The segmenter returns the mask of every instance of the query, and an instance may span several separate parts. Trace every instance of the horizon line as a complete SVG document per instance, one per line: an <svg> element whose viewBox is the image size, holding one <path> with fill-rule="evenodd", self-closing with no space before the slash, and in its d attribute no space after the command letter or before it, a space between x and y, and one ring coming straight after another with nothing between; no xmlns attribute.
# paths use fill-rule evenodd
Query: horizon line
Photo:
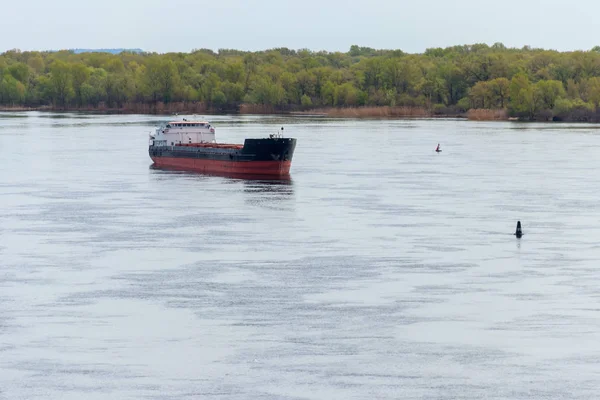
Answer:
<svg viewBox="0 0 600 400"><path fill-rule="evenodd" d="M417 55L426 53L428 50L439 49L447 49L457 47L471 47L479 45L485 45L491 48L497 45L499 49L516 50L536 50L551 51L563 53L574 52L585 52L593 50L600 46L594 46L590 49L574 48L567 50L559 50L556 48L536 47L531 45L525 44L521 46L508 46L498 41L491 44L484 42L478 42L445 46L440 46L426 47L422 52L409 52L399 48L372 47L355 44L350 45L346 50L334 50L320 49L318 50L305 47L294 48L285 46L273 46L260 49L245 49L229 47L221 47L217 48L201 47L193 48L187 51L175 50L164 51L150 50L145 50L141 47L99 47L95 48L87 47L78 47L64 48L25 50L16 47L4 50L0 54L4 54L12 51L25 52L39 52L41 53L50 52L73 51L81 53L92 52L103 52L112 53L116 51L121 52L126 52L130 51L147 54L170 54L174 53L189 54L199 51L210 51L217 53L224 51L236 51L250 53L263 52L275 50L285 49L298 52L303 51L308 51L312 53L318 53L322 52L331 53L349 53L354 45L360 48L386 52L400 51L406 54L412 54Z"/></svg>

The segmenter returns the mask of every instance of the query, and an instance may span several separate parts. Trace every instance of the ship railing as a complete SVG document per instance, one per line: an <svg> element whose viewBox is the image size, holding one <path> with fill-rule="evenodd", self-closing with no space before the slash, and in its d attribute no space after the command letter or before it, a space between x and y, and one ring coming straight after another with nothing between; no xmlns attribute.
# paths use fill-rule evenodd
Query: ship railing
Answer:
<svg viewBox="0 0 600 400"><path fill-rule="evenodd" d="M274 134L270 134L269 137L274 139L283 138L283 133L284 129L285 128L281 127L281 130Z"/></svg>

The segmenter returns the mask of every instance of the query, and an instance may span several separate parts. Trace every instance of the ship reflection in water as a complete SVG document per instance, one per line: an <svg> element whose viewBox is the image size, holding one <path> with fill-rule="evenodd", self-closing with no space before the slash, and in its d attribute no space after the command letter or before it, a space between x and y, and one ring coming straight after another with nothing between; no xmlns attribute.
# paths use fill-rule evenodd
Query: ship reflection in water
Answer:
<svg viewBox="0 0 600 400"><path fill-rule="evenodd" d="M211 173L204 173L158 166L151 164L150 169L168 179L168 175L202 178L224 178L224 183L238 184L242 184L243 188L240 192L244 194L243 200L246 204L273 211L291 212L295 208L293 180L290 175L276 177L272 176L241 174ZM202 185L193 185L197 188Z"/></svg>
<svg viewBox="0 0 600 400"><path fill-rule="evenodd" d="M245 186L244 192L274 192L282 194L286 193L291 194L293 187L293 181L290 175L278 176L249 174L227 173L205 173L192 171L170 167L157 166L156 164L151 164L148 168L154 171L188 176L209 177L220 177L243 182Z"/></svg>

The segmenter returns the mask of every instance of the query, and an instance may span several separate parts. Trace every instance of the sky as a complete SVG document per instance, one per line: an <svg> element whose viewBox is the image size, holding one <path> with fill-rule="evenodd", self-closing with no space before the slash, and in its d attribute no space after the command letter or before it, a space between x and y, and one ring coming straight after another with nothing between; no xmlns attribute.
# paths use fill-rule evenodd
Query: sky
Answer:
<svg viewBox="0 0 600 400"><path fill-rule="evenodd" d="M600 43L600 24L596 21L600 11L600 0L508 0L496 1L474 0L295 0L70 0L28 0L11 2L9 7L3 7L0 28L0 52L15 48L23 51L81 48L140 48L146 51L165 52L186 52L201 48L217 49L262 50L278 47L346 52L353 44L381 49L398 49L411 53L421 53L427 48L479 43L501 42L510 47L532 46L563 51L574 50L588 50Z"/></svg>

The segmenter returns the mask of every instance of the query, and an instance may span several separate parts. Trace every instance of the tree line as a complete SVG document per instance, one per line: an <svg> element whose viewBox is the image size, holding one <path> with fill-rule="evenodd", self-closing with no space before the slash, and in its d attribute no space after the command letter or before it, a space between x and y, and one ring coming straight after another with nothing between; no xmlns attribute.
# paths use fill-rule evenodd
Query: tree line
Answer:
<svg viewBox="0 0 600 400"><path fill-rule="evenodd" d="M600 115L600 45L588 51L561 52L527 47L509 49L499 42L493 45L479 44L427 49L423 54L408 54L398 50L382 50L353 45L347 53L278 48L255 52L221 49L217 51L201 49L186 53L151 53L123 52L119 54L65 51L43 52L11 50L0 55L0 106L49 107L60 109L117 109L133 104L155 105L174 103L202 103L207 109L217 112L235 112L244 104L268 106L277 111L303 110L333 107L388 106L418 107L442 114L462 113L472 109L505 109L509 115L525 119L594 120Z"/></svg>

